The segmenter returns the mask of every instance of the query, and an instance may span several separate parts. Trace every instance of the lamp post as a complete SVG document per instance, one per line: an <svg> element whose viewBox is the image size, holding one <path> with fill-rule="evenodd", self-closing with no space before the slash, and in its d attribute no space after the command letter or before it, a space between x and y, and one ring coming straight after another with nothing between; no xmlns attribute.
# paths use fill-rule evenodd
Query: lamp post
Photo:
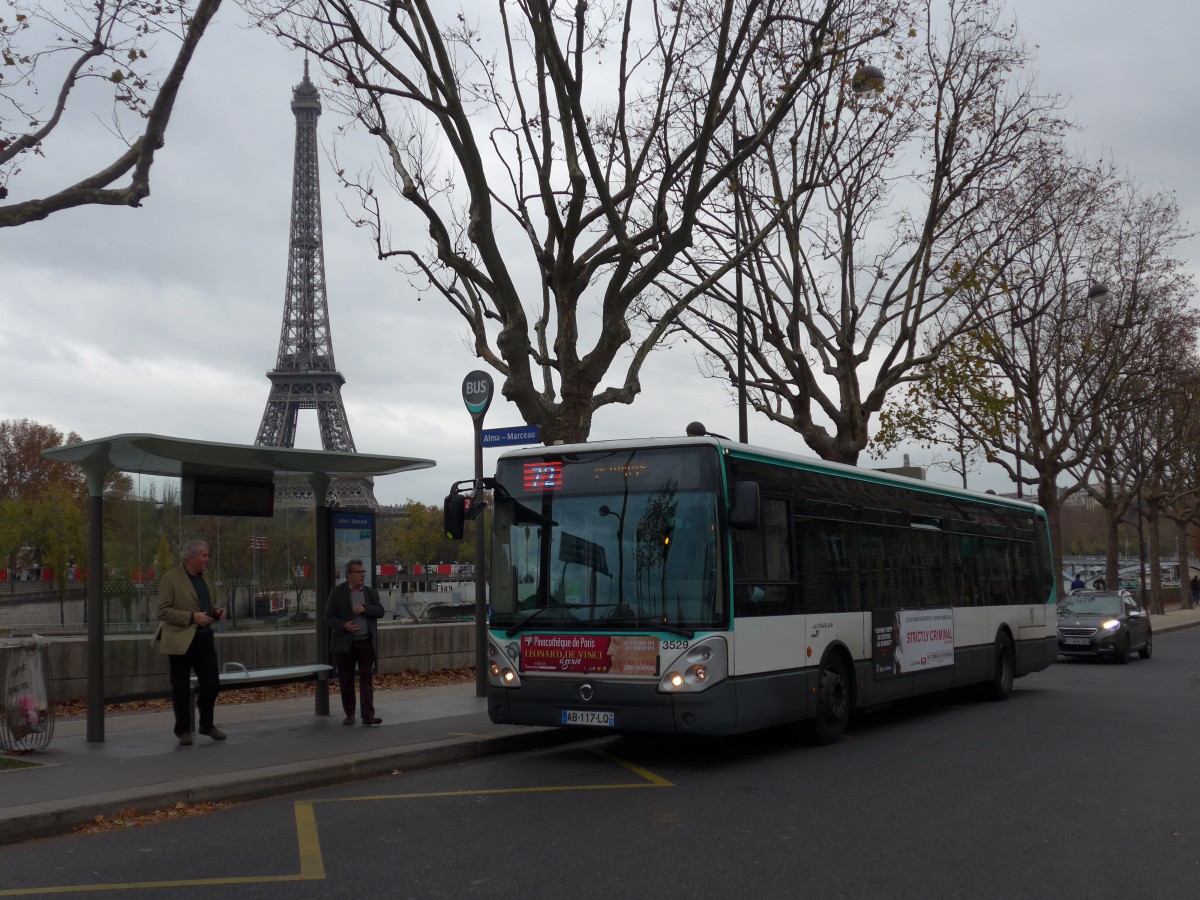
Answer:
<svg viewBox="0 0 1200 900"><path fill-rule="evenodd" d="M1018 328L1022 328L1036 320L1045 307L1033 311L1030 315L1020 319L1016 317L1014 307L1010 320L1010 351L1014 373L1013 382L1014 445L1015 449L1015 471L1017 487L1017 499L1023 499L1023 486L1021 440L1021 425L1017 392L1018 387L1015 375L1017 366L1015 343L1015 333ZM1103 283L1096 281L1090 281L1087 299L1092 302L1104 302L1110 293Z"/></svg>
<svg viewBox="0 0 1200 900"><path fill-rule="evenodd" d="M1021 421L1018 396L1018 385L1016 376L1017 362L1015 344L1015 334L1018 327L1022 328L1031 323L1038 317L1040 310L1020 319L1016 318L1014 309L1010 322L1010 350L1013 368L1013 408L1014 428L1015 468L1018 499L1023 499L1022 455L1021 444Z"/></svg>
<svg viewBox="0 0 1200 900"><path fill-rule="evenodd" d="M740 160L735 170L734 225L736 269L735 274L737 383L738 423L738 441L748 443L748 414L747 409L745 314L743 294L742 259L742 166ZM734 155L738 156L751 141L753 136L738 135L735 109L733 120L734 135L733 140Z"/></svg>
<svg viewBox="0 0 1200 900"><path fill-rule="evenodd" d="M742 230L743 226L742 181L742 160L738 159L743 151L754 140L754 135L741 136L737 130L736 99L731 120L733 131L733 153L737 162L735 167L734 228L736 263L735 278L736 327L736 367L738 418L738 441L748 443L748 423L747 414L745 313L742 277ZM858 64L850 79L852 92L858 97L882 93L886 84L883 70L858 58Z"/></svg>

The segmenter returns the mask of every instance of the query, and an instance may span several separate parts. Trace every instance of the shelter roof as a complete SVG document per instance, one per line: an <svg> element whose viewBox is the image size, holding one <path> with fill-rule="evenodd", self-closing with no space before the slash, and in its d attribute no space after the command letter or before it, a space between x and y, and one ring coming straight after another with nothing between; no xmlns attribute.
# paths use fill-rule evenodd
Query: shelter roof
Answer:
<svg viewBox="0 0 1200 900"><path fill-rule="evenodd" d="M121 434L48 449L43 455L53 460L81 465L87 472L102 474L115 470L161 476L205 475L248 478L270 476L281 477L323 474L333 477L384 475L435 466L435 461L428 459L345 452L222 443L146 434Z"/></svg>

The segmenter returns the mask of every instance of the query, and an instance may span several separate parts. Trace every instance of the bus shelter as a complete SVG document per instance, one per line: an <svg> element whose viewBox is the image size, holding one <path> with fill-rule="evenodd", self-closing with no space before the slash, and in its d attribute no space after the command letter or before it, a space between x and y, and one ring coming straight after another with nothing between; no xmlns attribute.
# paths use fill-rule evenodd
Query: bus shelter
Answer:
<svg viewBox="0 0 1200 900"><path fill-rule="evenodd" d="M316 509L316 662L328 661L328 634L323 625L326 593L332 579L333 565L328 516L324 514L330 482L337 477L373 477L435 466L435 461L426 459L344 452L221 443L147 434L123 434L48 449L42 454L52 460L78 465L85 473L89 494L88 577L86 587L87 631L87 742L104 742L104 722L103 539L103 486L108 475L115 471L170 477L200 476L233 479L307 479L312 488ZM329 715L328 682L317 681L315 715Z"/></svg>

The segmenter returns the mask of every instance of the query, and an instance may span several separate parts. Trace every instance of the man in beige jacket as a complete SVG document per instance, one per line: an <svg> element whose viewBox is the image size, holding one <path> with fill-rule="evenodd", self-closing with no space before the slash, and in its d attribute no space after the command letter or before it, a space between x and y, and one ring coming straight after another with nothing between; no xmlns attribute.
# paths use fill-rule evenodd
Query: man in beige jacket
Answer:
<svg viewBox="0 0 1200 900"><path fill-rule="evenodd" d="M175 723L174 732L182 746L191 746L190 673L194 669L198 682L199 733L220 742L227 737L213 722L214 710L219 687L218 662L212 625L225 617L225 609L214 605L212 592L204 576L209 558L209 547L203 540L191 540L182 547L183 564L167 572L160 583L156 612L162 623L157 638L161 653L168 655Z"/></svg>

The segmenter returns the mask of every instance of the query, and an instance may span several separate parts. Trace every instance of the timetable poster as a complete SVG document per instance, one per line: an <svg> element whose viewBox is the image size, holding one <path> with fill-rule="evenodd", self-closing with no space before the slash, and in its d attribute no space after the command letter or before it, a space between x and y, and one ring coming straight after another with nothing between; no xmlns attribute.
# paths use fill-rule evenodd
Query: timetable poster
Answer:
<svg viewBox="0 0 1200 900"><path fill-rule="evenodd" d="M895 662L895 645L897 633L895 611L891 609L873 609L872 614L872 654L874 674L877 679L892 677L897 674Z"/></svg>
<svg viewBox="0 0 1200 900"><path fill-rule="evenodd" d="M375 540L375 513L369 510L351 510L335 509L330 511L333 554L334 582L345 581L347 564L352 559L362 560L366 574L365 584L374 587L376 570L374 558Z"/></svg>

